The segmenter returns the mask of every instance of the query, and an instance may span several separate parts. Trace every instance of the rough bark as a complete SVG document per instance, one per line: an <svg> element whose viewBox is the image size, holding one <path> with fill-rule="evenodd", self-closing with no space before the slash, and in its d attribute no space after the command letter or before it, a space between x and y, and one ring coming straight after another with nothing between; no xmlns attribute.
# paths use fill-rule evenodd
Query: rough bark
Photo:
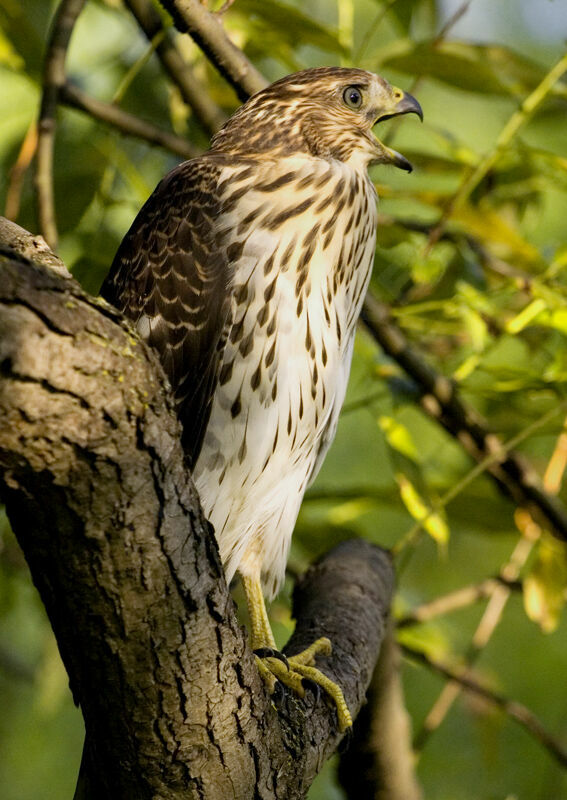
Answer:
<svg viewBox="0 0 567 800"><path fill-rule="evenodd" d="M203 516L180 446L179 428L165 380L156 359L113 308L85 294L41 241L9 225L0 226L0 483L12 523L53 626L75 699L84 714L87 740L77 798L230 798L264 800L303 797L318 769L339 743L335 709L325 700L308 691L304 701L288 693L270 698L265 692L227 590L212 529ZM297 630L289 644L290 653L324 633L333 640L333 654L318 665L340 681L353 714L359 709L378 654L392 589L392 572L387 554L363 542L350 542L325 558L301 580L296 596Z"/></svg>

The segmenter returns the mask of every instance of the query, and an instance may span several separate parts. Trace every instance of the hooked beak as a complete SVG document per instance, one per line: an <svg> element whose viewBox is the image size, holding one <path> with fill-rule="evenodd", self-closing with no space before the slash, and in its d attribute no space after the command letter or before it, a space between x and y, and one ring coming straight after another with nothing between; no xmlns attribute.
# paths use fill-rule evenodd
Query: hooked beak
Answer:
<svg viewBox="0 0 567 800"><path fill-rule="evenodd" d="M379 122L384 121L393 117L411 113L415 113L423 122L423 112L419 102L411 95L393 87L394 96L399 97L391 109L386 109L376 119L375 124Z"/></svg>
<svg viewBox="0 0 567 800"><path fill-rule="evenodd" d="M411 95L393 87L393 94L395 101L391 107L383 110L376 119L374 124L390 119L397 116L414 113L423 121L423 112L419 102ZM413 169L411 163L402 155L396 151L380 143L380 156L377 160L382 163L390 163L399 168L411 172Z"/></svg>

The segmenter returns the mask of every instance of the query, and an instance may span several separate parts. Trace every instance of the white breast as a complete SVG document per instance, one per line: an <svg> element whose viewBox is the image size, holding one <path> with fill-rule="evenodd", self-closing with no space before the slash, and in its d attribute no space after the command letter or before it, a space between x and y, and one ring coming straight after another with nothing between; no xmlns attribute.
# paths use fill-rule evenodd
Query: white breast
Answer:
<svg viewBox="0 0 567 800"><path fill-rule="evenodd" d="M249 190L237 203L231 223L244 246L234 269L233 319L207 433L193 474L206 512L214 526L229 580L237 568L245 574L262 576L268 595L275 592L283 576L293 528L306 485L315 475L333 438L348 379L356 321L369 279L375 248L376 211L374 190L365 173L355 171L337 162L295 157L277 160L277 171L259 177L258 186L294 171L295 179L276 191ZM335 202L324 204L330 190ZM299 207L302 213L284 214ZM254 220L237 228L248 217Z"/></svg>

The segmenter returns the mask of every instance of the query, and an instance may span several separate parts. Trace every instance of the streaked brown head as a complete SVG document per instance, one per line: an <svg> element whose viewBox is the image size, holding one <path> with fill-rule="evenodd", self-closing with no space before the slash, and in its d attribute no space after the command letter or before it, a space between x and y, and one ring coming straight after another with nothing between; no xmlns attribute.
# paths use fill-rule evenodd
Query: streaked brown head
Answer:
<svg viewBox="0 0 567 800"><path fill-rule="evenodd" d="M422 119L423 115L420 105L414 97L391 85L381 77L360 69L325 67L302 71L283 78L250 98L231 118L212 140L211 150L244 155L260 154L278 156L303 153L350 163L354 166L365 167L373 163L390 163L410 172L411 166L404 157L382 144L371 131L377 122L402 114L415 113Z"/></svg>

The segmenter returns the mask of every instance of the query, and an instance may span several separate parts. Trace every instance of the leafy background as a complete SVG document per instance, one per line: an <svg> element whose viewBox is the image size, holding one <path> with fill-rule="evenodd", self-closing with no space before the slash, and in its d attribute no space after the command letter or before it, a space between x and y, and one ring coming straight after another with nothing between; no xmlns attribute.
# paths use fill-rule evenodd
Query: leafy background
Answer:
<svg viewBox="0 0 567 800"><path fill-rule="evenodd" d="M371 172L380 193L381 222L372 288L425 361L455 382L463 399L479 411L505 442L514 440L553 492L560 492L567 444L562 433L566 413L567 81L545 79L566 51L567 7L565 0L443 0L352 0L322 1L237 0L223 17L229 34L270 80L297 69L325 64L351 64L375 71L418 96L426 114L423 126L408 118L382 125L379 134L411 159L417 170L410 176L382 167ZM471 676L489 690L528 706L558 743L567 741L567 632L563 608L567 578L565 548L509 502L452 438L420 410L414 384L361 327L357 342L349 392L334 446L300 513L290 564L293 573L340 539L354 535L397 549L398 584L395 611L408 658L403 663L404 688L414 730L419 781L430 800L545 800L567 796L567 776L555 757L508 715L473 693L462 693L431 723L447 681L431 666L438 661L455 668L473 662ZM72 797L82 743L82 720L73 705L51 631L19 550L4 519L0 543L0 783L4 800ZM125 230L160 177L180 159L167 151L126 136L79 111L61 107L56 144L55 193L61 256L88 290L96 292ZM79 19L68 56L68 75L84 91L174 132L204 150L208 137L167 79L134 19L118 0L91 0ZM34 129L41 92L41 59L55 3L39 0L0 0L0 210L34 232L38 227L33 175ZM189 39L178 42L207 94L229 114L238 104L235 96ZM312 786L310 800L342 798L332 761ZM285 641L291 628L286 589L271 609L278 635ZM439 598L445 601L426 623L413 624L408 615ZM486 580L503 573L511 582L507 588L487 588ZM460 606L455 591L471 588Z"/></svg>

